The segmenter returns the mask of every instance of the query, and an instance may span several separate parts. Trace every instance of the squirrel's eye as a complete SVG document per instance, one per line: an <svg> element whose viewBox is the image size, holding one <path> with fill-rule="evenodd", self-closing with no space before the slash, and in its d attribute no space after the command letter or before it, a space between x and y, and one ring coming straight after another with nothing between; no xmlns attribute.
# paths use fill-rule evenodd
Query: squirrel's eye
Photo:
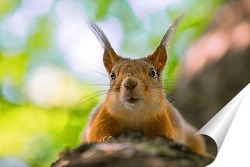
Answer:
<svg viewBox="0 0 250 167"><path fill-rule="evenodd" d="M151 68L149 74L150 77L156 78L156 76L157 74L155 69L153 68Z"/></svg>
<svg viewBox="0 0 250 167"><path fill-rule="evenodd" d="M115 71L111 71L110 75L110 79L113 80L117 77L116 76L114 72Z"/></svg>

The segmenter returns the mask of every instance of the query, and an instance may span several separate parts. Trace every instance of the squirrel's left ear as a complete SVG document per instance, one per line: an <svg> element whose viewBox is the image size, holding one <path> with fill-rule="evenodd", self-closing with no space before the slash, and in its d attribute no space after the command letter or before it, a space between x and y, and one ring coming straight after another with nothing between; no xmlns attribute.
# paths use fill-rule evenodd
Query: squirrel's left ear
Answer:
<svg viewBox="0 0 250 167"><path fill-rule="evenodd" d="M155 66L157 71L161 71L163 70L165 65L167 61L167 48L171 39L171 38L175 31L178 27L180 23L184 16L184 14L181 15L175 19L175 20L164 35L159 45L153 53L147 57L147 58L151 60Z"/></svg>

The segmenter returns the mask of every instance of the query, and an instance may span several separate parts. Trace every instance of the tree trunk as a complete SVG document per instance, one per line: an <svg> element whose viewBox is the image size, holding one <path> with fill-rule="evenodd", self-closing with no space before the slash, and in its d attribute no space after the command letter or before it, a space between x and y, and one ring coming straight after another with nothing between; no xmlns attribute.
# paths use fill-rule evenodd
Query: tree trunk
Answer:
<svg viewBox="0 0 250 167"><path fill-rule="evenodd" d="M178 85L173 93L172 98L173 103L180 111L185 118L199 129L207 122L250 82L250 0L231 0L221 8L207 32L194 44L187 50L182 63L182 71ZM182 94L174 93L174 92L182 92Z"/></svg>

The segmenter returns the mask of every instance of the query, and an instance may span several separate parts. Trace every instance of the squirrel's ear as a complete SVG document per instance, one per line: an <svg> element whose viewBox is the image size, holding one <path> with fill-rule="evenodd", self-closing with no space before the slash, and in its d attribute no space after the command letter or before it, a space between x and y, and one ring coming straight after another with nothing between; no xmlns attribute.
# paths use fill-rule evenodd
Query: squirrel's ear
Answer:
<svg viewBox="0 0 250 167"><path fill-rule="evenodd" d="M172 24L164 35L159 45L154 52L154 53L147 57L154 63L154 64L157 70L161 71L162 70L163 70L165 65L167 61L167 48L171 39L171 38L175 31L178 27L184 16L184 14L182 14L174 20L173 24Z"/></svg>
<svg viewBox="0 0 250 167"><path fill-rule="evenodd" d="M121 57L117 55L113 49L114 48L110 48L110 50L105 50L104 53L103 58L103 62L107 72L110 73L115 63L120 59L121 59Z"/></svg>
<svg viewBox="0 0 250 167"><path fill-rule="evenodd" d="M167 61L167 53L165 48L163 47L158 46L156 50L155 49L154 53L149 56L148 57L148 58L154 65L157 71L161 71L163 70L165 65Z"/></svg>
<svg viewBox="0 0 250 167"><path fill-rule="evenodd" d="M107 37L101 28L95 23L90 19L88 18L87 22L90 28L97 38L101 44L104 49L103 60L104 65L108 73L110 73L114 65L121 57L116 54L109 41Z"/></svg>

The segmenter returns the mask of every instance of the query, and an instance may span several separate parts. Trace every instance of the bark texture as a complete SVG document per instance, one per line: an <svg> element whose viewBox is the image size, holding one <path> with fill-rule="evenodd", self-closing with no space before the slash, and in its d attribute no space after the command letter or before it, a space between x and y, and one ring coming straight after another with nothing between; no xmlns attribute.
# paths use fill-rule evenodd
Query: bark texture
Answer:
<svg viewBox="0 0 250 167"><path fill-rule="evenodd" d="M152 139L147 138L139 133L129 132L118 136L118 137L107 142L101 143L83 144L76 148L71 150L66 150L60 154L60 158L56 162L52 164L52 167L117 167L133 167L137 166L144 167L204 167L212 162L214 158L208 157L204 157L197 154L191 151L184 145L179 145L168 139L163 137Z"/></svg>

